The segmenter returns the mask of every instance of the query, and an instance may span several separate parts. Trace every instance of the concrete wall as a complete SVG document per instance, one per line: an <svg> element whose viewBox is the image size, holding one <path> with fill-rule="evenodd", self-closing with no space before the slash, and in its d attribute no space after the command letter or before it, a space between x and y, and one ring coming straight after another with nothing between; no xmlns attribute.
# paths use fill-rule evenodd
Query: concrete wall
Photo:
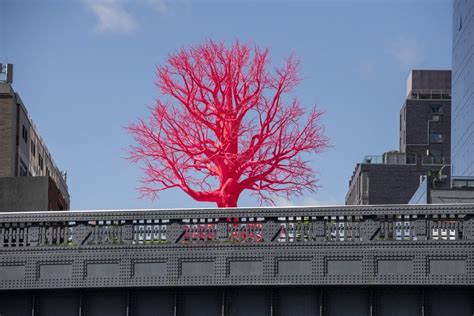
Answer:
<svg viewBox="0 0 474 316"><path fill-rule="evenodd" d="M0 177L0 212L19 211L31 211L48 210L48 199L49 177Z"/></svg>
<svg viewBox="0 0 474 316"><path fill-rule="evenodd" d="M451 71L447 70L412 70L410 75L409 80L411 79L411 90L414 92L422 90L451 90Z"/></svg>

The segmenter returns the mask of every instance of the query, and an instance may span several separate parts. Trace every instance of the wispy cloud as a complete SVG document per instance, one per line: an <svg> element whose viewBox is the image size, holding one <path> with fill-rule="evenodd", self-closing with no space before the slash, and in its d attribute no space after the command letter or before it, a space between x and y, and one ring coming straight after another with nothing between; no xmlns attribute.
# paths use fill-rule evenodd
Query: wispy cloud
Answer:
<svg viewBox="0 0 474 316"><path fill-rule="evenodd" d="M139 24L137 20L125 7L127 3L140 6L143 8L150 9L162 16L171 14L177 6L179 6L190 9L189 8L187 0L176 0L172 1L168 0L135 0L131 1L123 0L83 0L89 9L94 13L97 18L97 31L104 33L108 32L123 33L131 33L139 28Z"/></svg>
<svg viewBox="0 0 474 316"><path fill-rule="evenodd" d="M401 66L405 68L413 68L420 62L421 58L421 54L419 42L412 38L401 37L387 41L386 47L389 54L396 59Z"/></svg>
<svg viewBox="0 0 474 316"><path fill-rule="evenodd" d="M100 32L108 32L129 33L134 31L138 28L138 24L134 18L124 9L122 1L118 0L89 0L85 2L87 5L97 17L97 24L96 29Z"/></svg>
<svg viewBox="0 0 474 316"><path fill-rule="evenodd" d="M273 200L276 206L289 206L287 207L294 206L316 206L333 205L337 205L342 204L337 202L334 198L330 197L329 199L325 200L316 199L316 198L308 196L298 199L294 201L291 201L284 197L278 196L274 196Z"/></svg>

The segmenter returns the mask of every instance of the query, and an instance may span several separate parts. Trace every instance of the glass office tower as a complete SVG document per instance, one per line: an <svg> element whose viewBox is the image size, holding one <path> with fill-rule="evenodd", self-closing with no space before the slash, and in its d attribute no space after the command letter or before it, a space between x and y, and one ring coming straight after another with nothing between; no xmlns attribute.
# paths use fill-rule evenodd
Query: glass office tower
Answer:
<svg viewBox="0 0 474 316"><path fill-rule="evenodd" d="M452 137L451 146L453 187L474 187L474 0L454 0L453 9L453 31L452 82Z"/></svg>

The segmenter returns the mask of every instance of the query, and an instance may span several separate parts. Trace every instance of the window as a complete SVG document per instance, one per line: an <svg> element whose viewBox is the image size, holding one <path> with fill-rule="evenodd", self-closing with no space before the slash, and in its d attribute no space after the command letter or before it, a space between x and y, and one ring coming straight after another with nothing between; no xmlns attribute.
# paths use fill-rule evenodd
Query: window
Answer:
<svg viewBox="0 0 474 316"><path fill-rule="evenodd" d="M362 198L368 198L369 194L369 177L368 173L364 172L361 175L361 192Z"/></svg>
<svg viewBox="0 0 474 316"><path fill-rule="evenodd" d="M439 99L437 100L441 99L441 93L432 93L432 97L430 98L435 99Z"/></svg>
<svg viewBox="0 0 474 316"><path fill-rule="evenodd" d="M21 176L27 176L28 174L27 170L27 166L26 165L22 159L20 159L19 174Z"/></svg>
<svg viewBox="0 0 474 316"><path fill-rule="evenodd" d="M432 120L432 121L437 122L439 122L441 118L439 115L433 115Z"/></svg>
<svg viewBox="0 0 474 316"><path fill-rule="evenodd" d="M431 108L431 112L434 113L440 113L444 112L442 110L442 106L440 105L432 105Z"/></svg>
<svg viewBox="0 0 474 316"><path fill-rule="evenodd" d="M429 155L431 159L431 163L440 164L443 162L441 151L440 149L430 149L429 151Z"/></svg>
<svg viewBox="0 0 474 316"><path fill-rule="evenodd" d="M430 143L441 143L443 142L443 138L441 133L435 132L431 132L430 135Z"/></svg>
<svg viewBox="0 0 474 316"><path fill-rule="evenodd" d="M425 93L421 92L419 95L419 99L431 99L431 94L429 93Z"/></svg>
<svg viewBox="0 0 474 316"><path fill-rule="evenodd" d="M33 141L31 141L31 153L34 158L35 156L36 148L35 146L35 142Z"/></svg>
<svg viewBox="0 0 474 316"><path fill-rule="evenodd" d="M39 156L39 167L42 172L43 169L43 158L40 154Z"/></svg>
<svg viewBox="0 0 474 316"><path fill-rule="evenodd" d="M409 164L416 164L417 162L417 157L415 153L411 153L406 155L406 163Z"/></svg>
<svg viewBox="0 0 474 316"><path fill-rule="evenodd" d="M25 126L23 124L22 129L22 136L23 140L27 143L28 139L28 132Z"/></svg>

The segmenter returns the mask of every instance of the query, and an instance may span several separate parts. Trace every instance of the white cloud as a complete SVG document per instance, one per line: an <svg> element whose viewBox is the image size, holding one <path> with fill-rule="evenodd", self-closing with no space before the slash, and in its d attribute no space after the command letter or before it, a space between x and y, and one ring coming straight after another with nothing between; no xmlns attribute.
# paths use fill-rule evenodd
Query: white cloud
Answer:
<svg viewBox="0 0 474 316"><path fill-rule="evenodd" d="M337 205L341 205L341 203L338 203L334 198L330 197L326 200L320 200L313 197L308 196L306 197L300 198L294 201L291 201L284 197L278 196L274 196L273 200L276 206L289 206L287 207L296 206L318 206Z"/></svg>
<svg viewBox="0 0 474 316"><path fill-rule="evenodd" d="M177 12L181 12L190 13L190 0L140 0L140 3L152 9L162 16L168 15L169 16L173 16Z"/></svg>
<svg viewBox="0 0 474 316"><path fill-rule="evenodd" d="M275 206L286 206L290 207L291 206L296 206L290 200L281 196L274 196L276 197L272 197L272 199L275 204Z"/></svg>
<svg viewBox="0 0 474 316"><path fill-rule="evenodd" d="M123 7L127 0L84 0L89 9L96 15L98 21L96 27L99 32L108 32L129 33L138 29L139 25L136 19ZM185 9L187 6L187 0L176 0L172 2L169 0L135 0L128 3L150 8L155 11L161 16L172 13L174 7L179 4L184 5Z"/></svg>
<svg viewBox="0 0 474 316"><path fill-rule="evenodd" d="M389 40L386 45L388 53L397 60L402 67L407 68L414 68L419 63L421 58L420 51L420 47L418 41L410 38L400 37L396 39Z"/></svg>
<svg viewBox="0 0 474 316"><path fill-rule="evenodd" d="M97 30L101 32L111 32L128 33L132 32L138 28L138 24L132 16L123 8L122 1L116 0L90 0L86 2L88 7L91 9L98 19Z"/></svg>

